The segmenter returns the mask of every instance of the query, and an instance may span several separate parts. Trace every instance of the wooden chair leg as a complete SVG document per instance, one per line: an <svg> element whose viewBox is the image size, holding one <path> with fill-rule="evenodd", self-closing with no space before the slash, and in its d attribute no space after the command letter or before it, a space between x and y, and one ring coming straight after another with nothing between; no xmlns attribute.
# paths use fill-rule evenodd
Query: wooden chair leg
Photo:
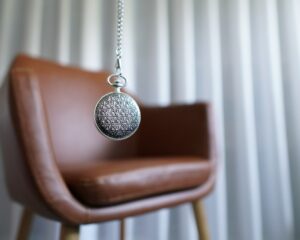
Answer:
<svg viewBox="0 0 300 240"><path fill-rule="evenodd" d="M30 232L33 215L31 211L28 209L24 209L20 220L19 227L16 238L18 240L25 240L29 239Z"/></svg>
<svg viewBox="0 0 300 240"><path fill-rule="evenodd" d="M208 227L207 220L205 214L205 210L203 204L200 200L198 200L193 202L193 209L197 226L199 237L200 240L208 240L210 239Z"/></svg>
<svg viewBox="0 0 300 240"><path fill-rule="evenodd" d="M125 240L125 219L122 219L120 222L120 240Z"/></svg>
<svg viewBox="0 0 300 240"><path fill-rule="evenodd" d="M64 224L62 224L60 234L60 240L79 240L79 226L72 226Z"/></svg>

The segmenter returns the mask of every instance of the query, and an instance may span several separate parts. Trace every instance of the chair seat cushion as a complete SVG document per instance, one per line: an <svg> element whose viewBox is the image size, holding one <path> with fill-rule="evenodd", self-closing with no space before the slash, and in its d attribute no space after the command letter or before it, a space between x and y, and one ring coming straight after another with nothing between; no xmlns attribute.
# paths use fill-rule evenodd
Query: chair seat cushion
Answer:
<svg viewBox="0 0 300 240"><path fill-rule="evenodd" d="M83 203L90 206L110 205L138 199L160 194L183 190L199 186L207 180L212 170L210 161L189 157L183 157L181 158L125 159L105 161L94 163L88 163L88 165L63 173L65 181L76 198Z"/></svg>

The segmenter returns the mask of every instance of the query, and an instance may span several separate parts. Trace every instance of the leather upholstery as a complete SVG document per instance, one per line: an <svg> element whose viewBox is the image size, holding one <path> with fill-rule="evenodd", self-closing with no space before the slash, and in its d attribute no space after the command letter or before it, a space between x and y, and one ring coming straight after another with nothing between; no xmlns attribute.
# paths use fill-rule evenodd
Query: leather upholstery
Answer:
<svg viewBox="0 0 300 240"><path fill-rule="evenodd" d="M172 158L162 158L125 159L120 161L105 161L95 164L88 164L83 168L75 170L73 169L63 175L69 187L78 200L86 204L92 206L107 205L119 203L159 194L191 188L203 184L208 178L212 169L210 164L205 161L199 161L199 159L190 157L180 158L170 157Z"/></svg>
<svg viewBox="0 0 300 240"><path fill-rule="evenodd" d="M141 105L142 119L140 128L134 136L127 140L119 142L109 141L96 131L93 122L93 109L98 97L111 90L106 83L107 72L88 72L77 68L61 66L52 62L21 55L16 58L12 65L8 76L1 88L0 96L1 100L0 127L1 145L3 152L7 186L12 198L41 215L64 222L75 224L81 224L118 219L143 213L166 207L170 207L202 197L211 191L215 180L215 151L212 127L210 107L207 103L201 103L190 105L163 107L149 107ZM104 176L100 166L106 165L113 174L111 166L116 165L123 161L119 166L123 165L122 173L130 173L128 161L148 161L161 166L156 174L157 182L149 182L149 187L156 184L158 191L151 190L151 194L136 195L131 198L113 201L107 206L92 207L96 202L87 201L73 184L77 174L79 179L90 172L77 171L97 164L96 177ZM170 161L165 166L176 166L176 171L182 173L179 168L180 164L188 164L192 160L199 170L199 177L190 182L185 180L188 184L179 188L171 185L164 189L163 182L164 174L159 174L165 165L161 162ZM121 195L130 189L135 192L139 191L139 186L129 186L125 184L125 188L109 194ZM168 184L173 179L173 175L169 175ZM144 174L135 176L144 180ZM141 171L153 171L150 167ZM73 194L69 189L73 187Z"/></svg>

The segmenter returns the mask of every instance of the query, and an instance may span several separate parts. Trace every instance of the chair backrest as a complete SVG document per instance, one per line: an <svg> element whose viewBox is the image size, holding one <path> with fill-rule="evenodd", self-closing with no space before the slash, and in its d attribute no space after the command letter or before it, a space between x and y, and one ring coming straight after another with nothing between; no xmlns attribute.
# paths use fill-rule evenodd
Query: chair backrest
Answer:
<svg viewBox="0 0 300 240"><path fill-rule="evenodd" d="M109 160L118 157L129 157L133 155L135 150L135 137L129 139L122 143L124 147L117 147L121 143L108 140L99 133L94 124L93 113L95 105L99 98L106 93L114 90L105 82L109 72L97 72L93 73L75 68L62 66L49 61L27 57L22 55L17 57L10 70L11 81L19 81L12 73L16 71L30 71L30 77L37 81L45 112L50 137L56 160L60 169L63 170L75 166L79 167L84 165L89 161ZM20 90L12 88L13 94L18 95ZM26 89L21 89L21 91L26 91ZM26 82L26 79L21 80Z"/></svg>

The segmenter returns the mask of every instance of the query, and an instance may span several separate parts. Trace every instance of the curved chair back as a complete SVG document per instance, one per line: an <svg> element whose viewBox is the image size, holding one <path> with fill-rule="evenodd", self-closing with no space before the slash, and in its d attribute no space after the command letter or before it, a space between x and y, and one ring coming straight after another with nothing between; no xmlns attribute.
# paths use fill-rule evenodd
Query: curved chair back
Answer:
<svg viewBox="0 0 300 240"><path fill-rule="evenodd" d="M11 69L12 93L21 96L20 91L26 91L26 83L22 83L24 80L17 76L19 70L26 70L35 83L35 91L39 92L46 114L46 119L56 159L61 169L78 164L84 164L88 161L98 161L102 159L106 160L117 157L127 157L131 155L134 150L134 138L127 140L127 147L115 148L119 143L108 140L97 131L94 124L93 113L95 105L99 98L108 92L113 91L106 81L108 73L104 72L100 72L97 74L79 70L78 68L63 67L54 63L21 56L14 63Z"/></svg>

